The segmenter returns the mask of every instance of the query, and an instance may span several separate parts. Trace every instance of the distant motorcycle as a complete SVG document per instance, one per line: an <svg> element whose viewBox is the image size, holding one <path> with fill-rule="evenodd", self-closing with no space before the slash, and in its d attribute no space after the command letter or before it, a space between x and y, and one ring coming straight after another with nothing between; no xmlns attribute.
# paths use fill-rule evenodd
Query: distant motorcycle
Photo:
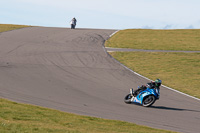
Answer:
<svg viewBox="0 0 200 133"><path fill-rule="evenodd" d="M124 102L128 104L133 103L138 103L145 107L148 107L154 104L155 101L159 99L160 94L159 89L151 88L147 87L147 89L140 92L139 93L135 98L133 95L133 91L134 93L133 89L130 89L130 94L126 95L124 99Z"/></svg>

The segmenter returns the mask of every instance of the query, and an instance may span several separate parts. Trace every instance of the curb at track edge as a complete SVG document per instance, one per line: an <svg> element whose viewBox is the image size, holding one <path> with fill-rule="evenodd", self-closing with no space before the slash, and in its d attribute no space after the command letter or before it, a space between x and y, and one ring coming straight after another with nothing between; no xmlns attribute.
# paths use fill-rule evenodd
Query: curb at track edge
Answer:
<svg viewBox="0 0 200 133"><path fill-rule="evenodd" d="M137 75L141 77L150 81L154 81L150 79L136 72L135 72L126 66L121 63L110 55L107 51L105 47L105 45L102 46L104 50L107 54L108 55L118 63L128 70ZM187 96L196 100L200 101L200 99L193 96L187 94L174 89L164 85L161 85L161 86L173 91L181 94ZM108 39L107 40L118 32L121 30L118 30L116 31L110 35Z"/></svg>

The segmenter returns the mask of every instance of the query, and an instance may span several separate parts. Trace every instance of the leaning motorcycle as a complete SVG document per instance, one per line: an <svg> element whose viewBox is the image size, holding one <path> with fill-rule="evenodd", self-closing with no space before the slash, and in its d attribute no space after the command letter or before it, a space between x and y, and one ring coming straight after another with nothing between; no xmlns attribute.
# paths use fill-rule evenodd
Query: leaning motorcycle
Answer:
<svg viewBox="0 0 200 133"><path fill-rule="evenodd" d="M158 100L160 96L160 94L159 89L153 88L151 88L147 87L147 89L140 92L139 93L135 98L133 95L133 89L130 89L130 94L126 95L124 99L124 102L128 104L133 103L138 103L145 107L148 107L154 104L156 100Z"/></svg>

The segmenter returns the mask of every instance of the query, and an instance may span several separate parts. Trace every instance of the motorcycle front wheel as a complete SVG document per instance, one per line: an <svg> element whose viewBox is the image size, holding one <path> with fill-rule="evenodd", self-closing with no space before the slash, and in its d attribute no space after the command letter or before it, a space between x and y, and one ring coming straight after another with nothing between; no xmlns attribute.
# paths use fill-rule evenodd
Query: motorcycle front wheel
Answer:
<svg viewBox="0 0 200 133"><path fill-rule="evenodd" d="M152 103L153 105L156 100L155 96L153 95L148 95L150 96L146 96L143 101L142 105L145 107L148 107L152 105Z"/></svg>
<svg viewBox="0 0 200 133"><path fill-rule="evenodd" d="M131 102L131 98L132 98L131 94L129 94L125 96L124 101L125 103L130 104Z"/></svg>

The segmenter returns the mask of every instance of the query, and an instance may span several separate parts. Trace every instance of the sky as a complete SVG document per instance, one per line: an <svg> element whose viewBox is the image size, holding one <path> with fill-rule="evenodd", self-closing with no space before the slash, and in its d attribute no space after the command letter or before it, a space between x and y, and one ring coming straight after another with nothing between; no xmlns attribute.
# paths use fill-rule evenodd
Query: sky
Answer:
<svg viewBox="0 0 200 133"><path fill-rule="evenodd" d="M200 29L200 0L0 0L0 24L18 24L38 26L55 27L64 27L69 28L71 19L74 17L77 19L77 28L84 28L107 29L136 29L140 28L145 29Z"/></svg>

